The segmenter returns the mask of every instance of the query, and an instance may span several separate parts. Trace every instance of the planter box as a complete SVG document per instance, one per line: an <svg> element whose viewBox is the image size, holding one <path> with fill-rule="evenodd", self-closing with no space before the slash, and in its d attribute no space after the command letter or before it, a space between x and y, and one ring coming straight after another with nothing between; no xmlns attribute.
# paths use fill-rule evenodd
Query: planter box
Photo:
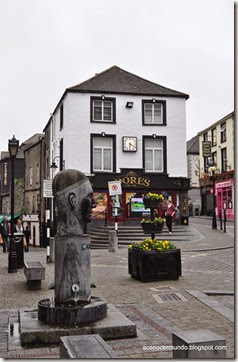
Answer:
<svg viewBox="0 0 238 362"><path fill-rule="evenodd" d="M146 209L149 208L159 208L159 205L161 200L159 199L157 200L153 200L148 198L144 198L143 201L144 205Z"/></svg>
<svg viewBox="0 0 238 362"><path fill-rule="evenodd" d="M129 273L131 277L139 280L143 282L159 281L168 280L177 280L181 274L181 254L180 249L175 249L171 250L168 250L164 252L150 251L138 251L128 250L128 261Z"/></svg>
<svg viewBox="0 0 238 362"><path fill-rule="evenodd" d="M164 224L165 223L159 223L155 224L149 223L141 223L141 226L145 234L158 233L162 233L163 228Z"/></svg>

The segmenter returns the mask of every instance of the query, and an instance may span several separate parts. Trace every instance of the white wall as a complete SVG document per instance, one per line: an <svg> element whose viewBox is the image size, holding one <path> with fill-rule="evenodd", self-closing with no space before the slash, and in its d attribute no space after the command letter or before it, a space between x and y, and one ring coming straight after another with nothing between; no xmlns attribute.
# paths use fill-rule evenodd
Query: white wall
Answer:
<svg viewBox="0 0 238 362"><path fill-rule="evenodd" d="M73 168L78 169L86 174L90 174L90 134L104 132L107 134L116 134L117 141L116 148L117 172L120 172L120 168L142 168L142 157L143 153L142 146L142 135L150 135L155 134L159 136L167 136L167 171L170 177L187 176L186 145L186 111L185 113L186 102L184 98L178 98L154 97L155 99L166 100L167 122L167 126L142 126L142 99L152 99L152 97L146 97L127 95L105 95L108 97L112 97L116 98L116 124L94 123L90 123L90 96L101 96L101 94L68 93L64 100L64 126L60 132L59 127L59 107L53 119L57 122L54 149L54 157L59 155L59 138L64 137L64 152L65 168ZM137 152L129 153L122 152L122 136L136 136L138 140ZM132 109L126 108L126 104L129 100L135 103Z"/></svg>

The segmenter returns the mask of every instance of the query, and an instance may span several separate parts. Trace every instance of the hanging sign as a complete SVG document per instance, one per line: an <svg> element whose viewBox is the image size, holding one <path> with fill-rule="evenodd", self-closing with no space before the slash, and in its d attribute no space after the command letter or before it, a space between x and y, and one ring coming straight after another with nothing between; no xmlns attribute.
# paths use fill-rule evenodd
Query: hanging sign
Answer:
<svg viewBox="0 0 238 362"><path fill-rule="evenodd" d="M121 195L122 193L121 182L119 181L110 181L108 182L109 194L110 196L117 195Z"/></svg>
<svg viewBox="0 0 238 362"><path fill-rule="evenodd" d="M212 155L211 148L211 141L203 141L202 144L202 151L203 157L210 157Z"/></svg>

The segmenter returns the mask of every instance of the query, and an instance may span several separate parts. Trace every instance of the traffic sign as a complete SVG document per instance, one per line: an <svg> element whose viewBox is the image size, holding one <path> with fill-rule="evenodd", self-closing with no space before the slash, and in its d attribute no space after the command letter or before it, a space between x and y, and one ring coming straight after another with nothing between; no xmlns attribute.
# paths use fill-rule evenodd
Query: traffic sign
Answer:
<svg viewBox="0 0 238 362"><path fill-rule="evenodd" d="M121 182L119 181L110 181L108 182L109 194L110 196L117 195L121 195L122 193Z"/></svg>

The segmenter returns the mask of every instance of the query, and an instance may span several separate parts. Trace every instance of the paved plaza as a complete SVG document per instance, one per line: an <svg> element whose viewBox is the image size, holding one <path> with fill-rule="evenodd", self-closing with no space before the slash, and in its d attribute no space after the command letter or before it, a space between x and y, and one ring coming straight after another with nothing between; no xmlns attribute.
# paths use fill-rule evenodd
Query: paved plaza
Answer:
<svg viewBox="0 0 238 362"><path fill-rule="evenodd" d="M227 233L211 229L210 223L199 223L194 220L187 226L181 226L186 233L189 229L194 236L191 240L174 242L182 250L182 275L178 281L169 281L145 283L132 279L128 273L128 254L127 247L121 247L117 253L109 253L107 249L93 249L91 253L92 275L91 281L96 287L92 289L92 295L105 298L107 302L113 304L126 316L137 325L138 336L134 338L107 341L118 357L126 359L133 358L172 358L172 352L168 347L172 345L172 332L203 329L207 329L225 338L227 346L227 358L234 358L234 241L232 225ZM39 261L46 267L46 278L42 283L42 289L35 291L27 290L26 281L22 268L15 274L7 273L8 260L6 254L0 253L1 286L0 305L1 334L0 343L0 357L11 358L59 358L59 349L57 345L45 346L34 346L30 348L22 348L19 342L17 314L20 307L37 308L38 301L45 298L54 296L54 291L49 289L49 285L54 282L54 263L46 264L46 249L31 248L29 253L25 254L25 261ZM14 327L13 333L8 333L9 321Z"/></svg>

